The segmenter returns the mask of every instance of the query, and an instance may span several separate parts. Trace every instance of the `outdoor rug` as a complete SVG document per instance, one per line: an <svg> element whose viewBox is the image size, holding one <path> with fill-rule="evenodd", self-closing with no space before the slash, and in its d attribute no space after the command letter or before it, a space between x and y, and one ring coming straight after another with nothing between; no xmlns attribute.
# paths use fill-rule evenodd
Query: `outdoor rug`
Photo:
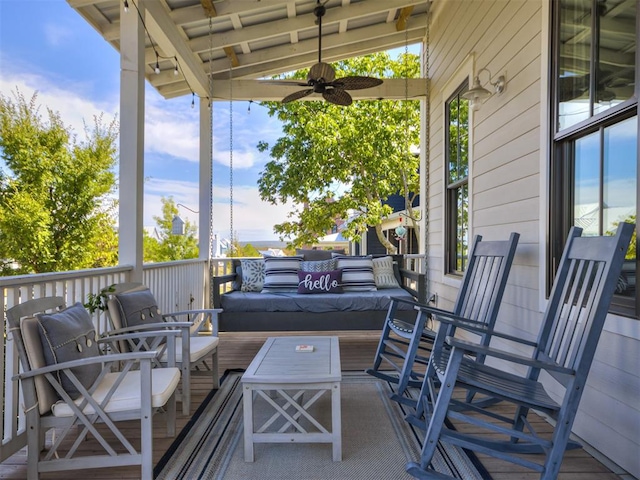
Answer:
<svg viewBox="0 0 640 480"><path fill-rule="evenodd" d="M290 480L412 479L405 471L405 464L420 458L422 432L404 421L405 409L388 398L395 386L362 373L343 373L341 388L342 426L342 462L332 462L332 444L255 444L255 462L249 463L244 461L241 372L227 373L221 387L208 396L156 467L154 476L158 479ZM481 465L462 450L452 446L440 447L434 465L437 470L461 479L485 479L490 478ZM312 407L323 424L330 426L330 394L325 393ZM266 420L273 411L255 401L254 412L257 418L262 411Z"/></svg>

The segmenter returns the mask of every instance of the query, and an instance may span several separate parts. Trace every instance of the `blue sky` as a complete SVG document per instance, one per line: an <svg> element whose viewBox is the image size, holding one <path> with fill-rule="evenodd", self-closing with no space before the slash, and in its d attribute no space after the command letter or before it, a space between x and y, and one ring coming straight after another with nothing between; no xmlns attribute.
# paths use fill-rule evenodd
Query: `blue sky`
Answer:
<svg viewBox="0 0 640 480"><path fill-rule="evenodd" d="M118 117L119 103L119 55L92 27L63 0L0 0L0 93L5 96L13 95L17 88L28 100L37 91L42 113L48 108L60 112L62 119L83 139L83 120L91 126L94 116L104 113L106 121ZM166 101L147 84L146 95L145 156L145 193L144 226L156 225L152 217L160 215L160 197L172 196L176 202L198 210L198 108L191 109L191 95ZM284 206L277 207L261 202L257 190L258 173L269 159L268 154L257 152L256 145L259 140L273 142L281 133L280 124L266 115L266 110L254 103L248 113L248 102L233 102L234 229L240 242L277 239L273 231L274 224L284 221L290 209ZM214 144L214 231L224 237L230 236L229 187L229 101L214 104ZM197 215L180 208L180 215L197 223Z"/></svg>

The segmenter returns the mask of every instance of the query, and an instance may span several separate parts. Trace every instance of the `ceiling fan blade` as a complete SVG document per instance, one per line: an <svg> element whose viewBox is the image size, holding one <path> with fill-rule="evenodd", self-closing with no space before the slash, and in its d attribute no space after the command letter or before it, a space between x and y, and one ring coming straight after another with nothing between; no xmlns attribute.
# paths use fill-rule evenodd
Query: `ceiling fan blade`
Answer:
<svg viewBox="0 0 640 480"><path fill-rule="evenodd" d="M371 77L359 76L351 76L347 77L339 78L333 81L333 85L346 90L353 90L364 89L374 87L382 84L383 80Z"/></svg>
<svg viewBox="0 0 640 480"><path fill-rule="evenodd" d="M313 93L315 91L312 89L308 89L306 90L302 90L298 91L286 96L287 97L283 98L282 103L288 103L299 99L309 95Z"/></svg>
<svg viewBox="0 0 640 480"><path fill-rule="evenodd" d="M280 80L274 79L272 80L260 80L260 83L275 85L290 86L297 86L308 87L309 85L308 83L300 80Z"/></svg>
<svg viewBox="0 0 640 480"><path fill-rule="evenodd" d="M317 81L323 79L325 83L334 81L335 77L335 72L332 66L328 64L323 62L319 62L312 66L308 74L308 79L310 80Z"/></svg>
<svg viewBox="0 0 640 480"><path fill-rule="evenodd" d="M327 101L333 104L344 106L348 106L352 104L352 97L348 93L343 90L339 88L329 88L322 94L323 98Z"/></svg>

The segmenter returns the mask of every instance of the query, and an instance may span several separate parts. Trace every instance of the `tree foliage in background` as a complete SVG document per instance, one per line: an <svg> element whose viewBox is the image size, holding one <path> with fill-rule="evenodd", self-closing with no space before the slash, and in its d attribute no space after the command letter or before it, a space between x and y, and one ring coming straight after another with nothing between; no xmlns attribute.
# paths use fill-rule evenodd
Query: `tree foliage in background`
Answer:
<svg viewBox="0 0 640 480"><path fill-rule="evenodd" d="M258 143L259 151L268 151L272 159L262 171L258 182L261 198L273 204L292 202L300 207L290 213L288 221L274 226L274 231L297 246L312 244L333 228L336 219L349 219L343 234L347 239L358 240L368 227L375 227L378 239L392 253L397 249L384 236L381 228L383 219L392 213L392 208L382 203L392 194L403 194L409 209L415 194L419 193L419 159L410 153L410 146L419 144L419 101L376 101L358 101L347 107L334 105L323 101L302 101L283 104L279 102L266 102L270 116L276 116L283 124L283 136L272 146L265 142ZM417 78L419 71L418 57L413 54L401 55L393 61L386 52L333 63L338 78L350 75L364 75L382 78ZM306 78L307 70L295 72L294 78ZM416 217L410 208L410 214L419 239Z"/></svg>
<svg viewBox="0 0 640 480"><path fill-rule="evenodd" d="M162 209L162 216L154 216L153 218L157 225L156 234L153 235L144 230L143 245L143 256L144 262L162 262L194 258L198 258L199 254L199 250L197 232L196 226L187 219L184 220L184 233L181 235L172 234L172 223L175 216L178 216L178 208L172 197L167 198L161 197Z"/></svg>
<svg viewBox="0 0 640 480"><path fill-rule="evenodd" d="M35 94L28 102L20 92L15 91L12 98L0 94L0 155L5 165L0 165L0 275L42 273L117 265L117 237L115 229L115 174L117 126L115 120L106 126L101 117L94 118L92 130L85 126L85 140L79 143L69 127L64 124L58 112L47 109L47 119L42 118Z"/></svg>

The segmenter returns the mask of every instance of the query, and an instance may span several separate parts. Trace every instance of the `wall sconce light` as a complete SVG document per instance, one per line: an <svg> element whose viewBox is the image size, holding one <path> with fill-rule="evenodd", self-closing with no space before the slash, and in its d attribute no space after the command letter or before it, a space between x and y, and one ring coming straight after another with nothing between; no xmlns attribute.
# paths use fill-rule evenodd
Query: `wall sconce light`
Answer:
<svg viewBox="0 0 640 480"><path fill-rule="evenodd" d="M504 91L506 84L506 80L504 75L499 76L495 82L492 81L492 74L487 68L483 68L478 71L476 76L475 76L472 88L465 92L461 96L470 101L470 107L474 110L478 110L483 102L493 94L491 91L483 87L480 81L479 77L482 72L485 71L489 74L489 84L493 87L494 93L500 94Z"/></svg>

